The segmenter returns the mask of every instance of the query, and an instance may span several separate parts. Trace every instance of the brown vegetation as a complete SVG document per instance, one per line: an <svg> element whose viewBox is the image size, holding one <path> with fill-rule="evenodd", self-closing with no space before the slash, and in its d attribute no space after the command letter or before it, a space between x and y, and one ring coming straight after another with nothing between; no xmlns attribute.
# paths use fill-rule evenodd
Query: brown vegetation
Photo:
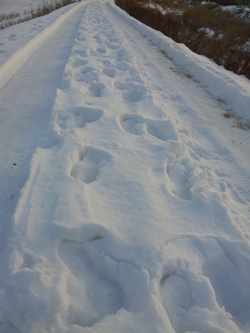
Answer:
<svg viewBox="0 0 250 333"><path fill-rule="evenodd" d="M179 10L183 13L167 12L164 14L159 10L148 6L148 0L115 0L116 4L138 20L172 38L175 42L184 44L197 54L204 55L211 59L219 65L223 66L227 69L243 75L250 79L250 52L242 50L242 45L250 39L250 23L242 20L231 18L230 15L221 11L216 4L201 5L196 3L192 5L186 3L169 0L156 0L154 3L163 7ZM211 38L206 35L205 30L200 28L208 28L214 31L214 36Z"/></svg>
<svg viewBox="0 0 250 333"><path fill-rule="evenodd" d="M62 7L70 4L75 2L75 0L52 0L48 1L46 0L42 0L41 3L38 3L38 7L34 10L30 5L30 10L26 11L24 11L24 15L22 17L20 13L15 13L15 12L0 14L0 29L3 29L7 27L15 24L24 22L44 15L48 14L53 11Z"/></svg>

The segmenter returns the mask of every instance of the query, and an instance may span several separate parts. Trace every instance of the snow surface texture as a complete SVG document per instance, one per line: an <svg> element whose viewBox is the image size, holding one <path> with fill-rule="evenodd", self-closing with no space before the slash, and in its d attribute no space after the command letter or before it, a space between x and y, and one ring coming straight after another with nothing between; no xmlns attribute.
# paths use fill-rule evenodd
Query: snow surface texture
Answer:
<svg viewBox="0 0 250 333"><path fill-rule="evenodd" d="M241 95L243 102L238 108L232 103L235 113L245 104L242 115L247 119L245 103L249 97L250 86L249 81L227 72L132 19L112 4L101 1L83 2L47 30L22 49L19 57L13 56L6 64L13 62L13 68L2 65L6 73L1 85L6 92L27 76L21 71L29 50L30 63L42 51L33 46L41 36L42 49L46 51L48 46L61 31L66 31L66 23L75 21L74 44L68 48L64 77L55 82L47 79L50 89L58 88L47 126L37 140L27 181L21 191L12 221L12 231L1 257L1 331L5 333L30 332L64 332L79 333L102 332L233 333L250 331L250 241L249 218L250 209L249 132L229 127L218 113L225 111L225 106L203 91L202 87L179 72L177 67L139 33L125 22L120 17L141 31L157 44L161 40L160 49L169 47L175 54L175 61L180 63L195 76L199 73L201 81L210 89L215 81L223 86L217 93L220 97L232 93L233 81L235 85L235 96ZM26 79L36 82L31 72ZM8 173L6 158L4 162L4 173ZM27 147L34 149L29 140ZM39 125L32 130L39 131ZM9 117L5 114L5 124Z"/></svg>
<svg viewBox="0 0 250 333"><path fill-rule="evenodd" d="M0 13L11 13L9 12L23 13L26 9L26 11L30 9L30 7L33 9L37 9L39 3L41 4L42 1L40 0L1 0L0 3Z"/></svg>

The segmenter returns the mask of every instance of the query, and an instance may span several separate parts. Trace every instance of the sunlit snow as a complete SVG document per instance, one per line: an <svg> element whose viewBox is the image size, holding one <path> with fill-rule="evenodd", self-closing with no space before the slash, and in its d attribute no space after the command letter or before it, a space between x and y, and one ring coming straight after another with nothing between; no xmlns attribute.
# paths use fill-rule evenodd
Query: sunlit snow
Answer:
<svg viewBox="0 0 250 333"><path fill-rule="evenodd" d="M250 331L250 166L250 82L246 78L227 71L203 56L198 56L185 47L136 21L114 5L113 1L80 1L47 15L0 31L0 51L3 56L0 69L1 104L0 123L1 192L0 267L0 330L4 333L70 332L75 333L139 333L233 333Z"/></svg>

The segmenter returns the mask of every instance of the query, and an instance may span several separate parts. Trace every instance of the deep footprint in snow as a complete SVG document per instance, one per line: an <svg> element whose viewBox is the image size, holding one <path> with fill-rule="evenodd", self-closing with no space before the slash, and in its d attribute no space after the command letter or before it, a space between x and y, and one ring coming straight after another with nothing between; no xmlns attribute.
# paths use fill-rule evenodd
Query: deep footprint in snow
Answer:
<svg viewBox="0 0 250 333"><path fill-rule="evenodd" d="M198 195L204 190L204 186L208 183L205 181L206 177L206 172L199 168L196 164L194 160L185 155L180 155L174 162L167 165L166 171L169 181L169 187L172 193L181 199L187 200L191 200L194 195Z"/></svg>
<svg viewBox="0 0 250 333"><path fill-rule="evenodd" d="M226 263L225 257L222 250L215 239L208 237L199 237L192 235L188 235L168 242L165 251L167 258L167 264L164 268L160 284L160 298L163 306L176 332L183 333L188 331L204 333L209 332L217 333L226 332L239 332L237 326L240 322L234 319L234 323L231 318L227 311L231 310L228 305L232 305L242 319L241 323L246 324L247 317L249 321L249 296L241 294L241 298L238 297L239 290L242 284L242 290L246 290L242 279L239 279L239 272L234 265ZM218 296L224 293L224 302ZM249 280L246 273L246 278L245 282Z"/></svg>
<svg viewBox="0 0 250 333"><path fill-rule="evenodd" d="M78 155L74 161L74 164L71 171L71 176L76 179L83 181L84 183L89 184L96 180L101 170L106 164L112 160L112 155L105 151L95 147L90 146L86 146L79 151Z"/></svg>
<svg viewBox="0 0 250 333"><path fill-rule="evenodd" d="M82 128L88 123L94 122L99 120L100 118L104 113L101 109L97 109L89 107L76 107L70 110L70 116L69 113L65 113L67 114L62 113L58 115L58 125L62 128L78 128L76 127ZM73 113L73 118L72 116Z"/></svg>
<svg viewBox="0 0 250 333"><path fill-rule="evenodd" d="M84 127L86 123L94 122L100 119L100 117L105 113L100 109L95 109L87 107L75 107L73 111L74 114L77 118L78 125L80 128Z"/></svg>
<svg viewBox="0 0 250 333"><path fill-rule="evenodd" d="M87 57L88 53L87 50L81 49L76 49L75 48L74 53L80 55L82 57Z"/></svg>
<svg viewBox="0 0 250 333"><path fill-rule="evenodd" d="M102 97L104 93L104 91L106 87L103 83L99 82L97 82L93 81L89 86L89 95L92 97Z"/></svg>
<svg viewBox="0 0 250 333"><path fill-rule="evenodd" d="M76 57L70 57L69 59L69 63L73 68L86 65L88 62L87 60L83 60Z"/></svg>
<svg viewBox="0 0 250 333"><path fill-rule="evenodd" d="M107 41L106 44L109 49L115 50L119 48L120 47L119 44L116 43L111 41Z"/></svg>
<svg viewBox="0 0 250 333"><path fill-rule="evenodd" d="M234 321L241 327L247 324L250 325L250 292L247 293L246 290L250 291L250 284L249 280L250 272L250 257L245 250L243 246L228 240L218 239L218 247L221 247L221 255L218 255L205 262L203 268L203 274L208 277L215 292L218 304L233 316Z"/></svg>
<svg viewBox="0 0 250 333"><path fill-rule="evenodd" d="M184 165L180 163L175 163L171 165L168 165L166 170L170 181L171 183L170 189L173 194L177 196L181 199L187 200L191 200L192 196L190 190L191 186L189 183L189 172L185 166L186 165Z"/></svg>
<svg viewBox="0 0 250 333"><path fill-rule="evenodd" d="M172 124L171 120L158 120L144 119L141 115L125 114L120 117L120 122L123 130L135 135L138 135L147 133L156 138L162 141L172 140L177 141L178 139L178 135Z"/></svg>
<svg viewBox="0 0 250 333"><path fill-rule="evenodd" d="M76 81L82 81L86 83L91 83L89 82L97 81L99 80L99 76L97 72L96 73L95 68L88 66L87 66L83 68L77 68L72 71L72 75Z"/></svg>
<svg viewBox="0 0 250 333"><path fill-rule="evenodd" d="M94 247L104 235L102 226L98 234L97 226L93 225L93 232L91 232L92 225L88 225L86 230L83 229L84 239L81 241L63 240L58 250L59 255L64 264L66 265L69 271L68 280L68 288L71 300L71 302L68 313L69 313L69 320L72 324L84 327L90 327L94 325L107 315L115 314L120 308L124 307L123 300L123 294L119 286L114 280L105 274L105 270L101 270L99 265L96 264L93 259L93 255L89 252L89 248Z"/></svg>
<svg viewBox="0 0 250 333"><path fill-rule="evenodd" d="M116 75L116 69L114 68L107 68L109 67L105 68L102 70L103 74L104 74L109 77L112 78L114 78Z"/></svg>
<svg viewBox="0 0 250 333"><path fill-rule="evenodd" d="M115 83L115 87L118 89L123 91L122 94L124 100L128 102L134 102L132 103L138 102L141 100L146 93L146 89L143 85L132 82L122 82L116 81Z"/></svg>

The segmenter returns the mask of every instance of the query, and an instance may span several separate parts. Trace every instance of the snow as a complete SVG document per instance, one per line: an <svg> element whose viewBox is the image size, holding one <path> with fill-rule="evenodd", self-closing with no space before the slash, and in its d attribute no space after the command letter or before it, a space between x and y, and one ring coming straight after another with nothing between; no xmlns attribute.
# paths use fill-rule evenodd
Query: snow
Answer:
<svg viewBox="0 0 250 333"><path fill-rule="evenodd" d="M51 30L51 26L54 22L53 28L58 26L57 18L58 20L64 13L66 18L69 11L78 4L71 4L73 5L66 6L54 11L48 15L43 16L23 23L21 24L22 28L20 30L20 24L14 25L4 29L0 31L1 40L0 47L0 52L1 56L0 63L1 67L9 58L15 54L16 58L22 58L23 60L23 53L21 56L22 48L26 46L30 41L34 51L34 47L38 47L41 43L40 37L34 41L32 41L36 36L43 32L44 37ZM24 53L28 54L32 53L31 47L24 50ZM19 59L20 64L21 60ZM1 3L0 8L1 10ZM43 31L46 30L47 32Z"/></svg>
<svg viewBox="0 0 250 333"><path fill-rule="evenodd" d="M203 56L196 55L185 46L186 45L176 43L169 38L166 38L161 32L156 32L152 29L137 21L118 8L113 8L117 13L132 26L138 30L156 45L172 59L175 64L182 67L185 71L187 73L206 86L207 90L215 97L219 98L225 101L229 104L235 114L245 119L249 124L250 120L250 111L249 113L250 98L249 81L244 77L240 77L215 65L211 60Z"/></svg>
<svg viewBox="0 0 250 333"><path fill-rule="evenodd" d="M9 13L11 12L22 13L25 11L26 11L30 10L30 6L32 9L36 9L39 3L43 2L40 0L1 0L0 5L0 13Z"/></svg>
<svg viewBox="0 0 250 333"><path fill-rule="evenodd" d="M220 9L224 11L228 12L232 15L239 18L249 21L250 21L250 8L246 7L244 9L242 8L240 9L235 6L220 6Z"/></svg>
<svg viewBox="0 0 250 333"><path fill-rule="evenodd" d="M215 35L215 31L209 28L201 28L199 29L198 30L198 31L202 31L205 32L206 36L211 37L209 38L213 37L214 33Z"/></svg>
<svg viewBox="0 0 250 333"><path fill-rule="evenodd" d="M1 127L0 136L1 166L1 288L0 320L2 333L31 332L113 332L224 333L249 332L250 328L250 231L249 223L250 201L249 183L250 175L250 132L237 127L237 118L224 118L222 113L229 112L240 116L244 124L249 121L250 82L244 77L240 77L217 66L208 59L194 54L185 47L134 20L109 1L83 1L63 11L50 14L42 32L36 27L34 38L25 40L28 22L17 25L20 38L16 47L5 46L8 53L0 68L1 102ZM0 32L0 39L5 40L5 36L16 27L10 27ZM225 99L225 103L215 98Z"/></svg>

